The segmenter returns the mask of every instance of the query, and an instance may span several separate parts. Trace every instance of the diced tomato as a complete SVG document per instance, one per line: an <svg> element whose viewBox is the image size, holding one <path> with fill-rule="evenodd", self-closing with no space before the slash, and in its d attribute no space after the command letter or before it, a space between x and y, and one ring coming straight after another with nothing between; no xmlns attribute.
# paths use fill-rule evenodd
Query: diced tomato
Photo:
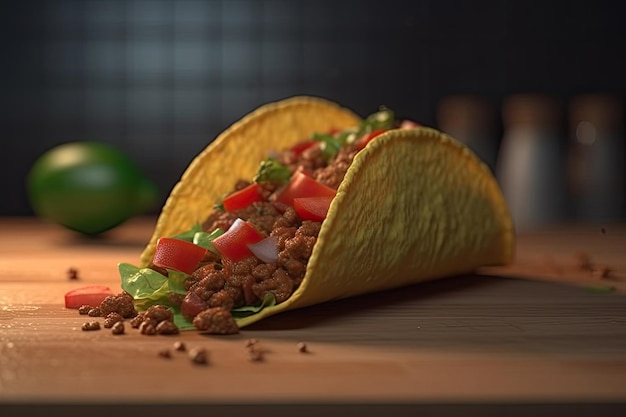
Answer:
<svg viewBox="0 0 626 417"><path fill-rule="evenodd" d="M357 145L357 149L360 150L362 149L369 144L372 140L386 131L385 129L377 129L364 136L358 141Z"/></svg>
<svg viewBox="0 0 626 417"><path fill-rule="evenodd" d="M224 208L226 211L231 212L248 207L248 206L257 201L262 201L263 199L260 193L260 187L258 183L254 183L244 188L236 191L224 198L223 203Z"/></svg>
<svg viewBox="0 0 626 417"><path fill-rule="evenodd" d="M307 141L302 141L296 144L290 148L290 150L294 155L296 157L300 156L305 150L310 148L320 143L320 142L313 140L305 140Z"/></svg>
<svg viewBox="0 0 626 417"><path fill-rule="evenodd" d="M337 191L317 181L309 175L302 171L296 171L293 175L290 181L283 191L278 196L276 200L277 202L285 204L292 207L294 198L307 197L334 197Z"/></svg>
<svg viewBox="0 0 626 417"><path fill-rule="evenodd" d="M247 245L257 243L265 237L249 222L237 219L227 231L213 240L213 245L222 256L234 262L237 262L254 255Z"/></svg>
<svg viewBox="0 0 626 417"><path fill-rule="evenodd" d="M91 285L74 289L66 293L64 297L65 301L65 307L73 309L81 307L83 305L88 305L92 307L98 307L100 304L106 297L114 295L110 288L108 286L100 285Z"/></svg>
<svg viewBox="0 0 626 417"><path fill-rule="evenodd" d="M167 237L163 237L158 240L152 262L154 265L165 268L177 270L190 275L196 268L207 252L207 249L188 241Z"/></svg>
<svg viewBox="0 0 626 417"><path fill-rule="evenodd" d="M323 197L306 197L294 198L294 208L298 215L303 220L308 220L320 222L326 218L333 197L321 196Z"/></svg>

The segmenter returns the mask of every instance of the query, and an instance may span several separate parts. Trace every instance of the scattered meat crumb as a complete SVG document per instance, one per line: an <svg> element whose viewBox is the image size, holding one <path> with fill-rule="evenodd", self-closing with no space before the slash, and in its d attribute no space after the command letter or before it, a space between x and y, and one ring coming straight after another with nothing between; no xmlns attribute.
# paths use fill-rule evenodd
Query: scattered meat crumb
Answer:
<svg viewBox="0 0 626 417"><path fill-rule="evenodd" d="M186 347L185 343L180 341L176 341L174 344L174 349L177 351L183 352L186 351Z"/></svg>
<svg viewBox="0 0 626 417"><path fill-rule="evenodd" d="M87 315L91 317L99 317L102 315L99 307L95 307L90 309L89 310L87 314Z"/></svg>
<svg viewBox="0 0 626 417"><path fill-rule="evenodd" d="M601 229L600 229L602 234L606 234L606 229L605 227L601 227Z"/></svg>
<svg viewBox="0 0 626 417"><path fill-rule="evenodd" d="M163 335L170 335L177 334L179 333L179 329L173 321L169 320L165 320L160 322L156 325L155 331L156 329L156 333Z"/></svg>
<svg viewBox="0 0 626 417"><path fill-rule="evenodd" d="M136 329L140 327L141 324L144 320L144 314L142 313L140 313L134 317L130 320L131 327Z"/></svg>
<svg viewBox="0 0 626 417"><path fill-rule="evenodd" d="M245 344L245 348L247 349L248 355L249 360L253 362L258 362L264 360L264 355L265 351L257 339L252 338L247 340Z"/></svg>
<svg viewBox="0 0 626 417"><path fill-rule="evenodd" d="M82 330L85 331L100 330L100 323L96 321L91 321L93 322L84 322L81 327Z"/></svg>
<svg viewBox="0 0 626 417"><path fill-rule="evenodd" d="M253 362L259 362L264 360L263 350L260 349L250 348L248 349L249 359L249 360Z"/></svg>
<svg viewBox="0 0 626 417"><path fill-rule="evenodd" d="M144 314L144 318L153 320L157 323L168 320L173 320L173 315L171 311L165 306L161 305L153 305L146 310Z"/></svg>
<svg viewBox="0 0 626 417"><path fill-rule="evenodd" d="M248 348L258 343L258 340L253 338L248 338L245 343L245 347L249 347Z"/></svg>
<svg viewBox="0 0 626 417"><path fill-rule="evenodd" d="M130 294L124 292L117 295L108 296L100 303L99 307L103 316L105 316L112 312L119 313L122 317L127 318L131 318L137 315L137 311L135 310L133 298Z"/></svg>
<svg viewBox="0 0 626 417"><path fill-rule="evenodd" d="M125 333L125 329L124 322L122 321L117 321L119 322L115 322L112 326L111 331L113 335L121 335Z"/></svg>
<svg viewBox="0 0 626 417"><path fill-rule="evenodd" d="M116 323L124 321L124 319L119 313L113 312L108 314L105 318L104 323L104 327L107 328L112 328Z"/></svg>
<svg viewBox="0 0 626 417"><path fill-rule="evenodd" d="M189 356L190 360L194 363L203 365L208 363L208 353L206 349L202 348L195 348L191 350L190 349Z"/></svg>
<svg viewBox="0 0 626 417"><path fill-rule="evenodd" d="M235 321L228 310L221 307L214 307L204 310L196 315L193 321L194 326L199 330L212 334L234 334L239 333L239 329Z"/></svg>
<svg viewBox="0 0 626 417"><path fill-rule="evenodd" d="M158 356L168 359L171 358L171 352L167 349L163 349L158 352Z"/></svg>
<svg viewBox="0 0 626 417"><path fill-rule="evenodd" d="M93 307L85 304L86 305L81 305L78 309L79 314L83 315L87 315L89 312Z"/></svg>
<svg viewBox="0 0 626 417"><path fill-rule="evenodd" d="M308 349L306 343L302 342L299 342L297 345L298 351L302 353L308 353Z"/></svg>
<svg viewBox="0 0 626 417"><path fill-rule="evenodd" d="M156 332L156 327L153 322L149 320L144 320L139 326L139 330L141 334L148 335L156 335L157 331Z"/></svg>
<svg viewBox="0 0 626 417"><path fill-rule="evenodd" d="M78 280L79 278L78 271L76 268L72 267L70 267L67 271L67 276L69 280Z"/></svg>

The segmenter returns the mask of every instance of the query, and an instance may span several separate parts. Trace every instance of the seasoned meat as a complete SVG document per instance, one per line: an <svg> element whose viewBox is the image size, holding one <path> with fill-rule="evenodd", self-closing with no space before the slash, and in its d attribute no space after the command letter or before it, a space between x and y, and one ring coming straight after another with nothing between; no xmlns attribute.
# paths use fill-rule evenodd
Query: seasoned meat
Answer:
<svg viewBox="0 0 626 417"><path fill-rule="evenodd" d="M144 313L144 321L147 319L151 320L157 323L168 320L173 320L173 315L170 309L165 306L161 305L153 305L148 308Z"/></svg>
<svg viewBox="0 0 626 417"><path fill-rule="evenodd" d="M278 159L280 163L288 167L294 173L300 166L308 170L313 171L326 165L327 163L320 145L315 145L306 149L298 155L290 151L283 152Z"/></svg>
<svg viewBox="0 0 626 417"><path fill-rule="evenodd" d="M276 302L279 303L285 301L293 293L294 284L288 273L283 268L278 268L272 275L272 277L261 282L253 284L252 289L259 299L263 299L268 292L273 293L276 298Z"/></svg>
<svg viewBox="0 0 626 417"><path fill-rule="evenodd" d="M242 219L250 222L256 226L257 230L266 235L269 235L277 218L281 216L281 214L271 202L254 202L249 206L235 212L236 216Z"/></svg>
<svg viewBox="0 0 626 417"><path fill-rule="evenodd" d="M112 328L116 323L125 321L124 320L124 319L119 313L113 312L107 315L104 320L104 327L107 328Z"/></svg>
<svg viewBox="0 0 626 417"><path fill-rule="evenodd" d="M342 181L356 153L357 152L349 147L341 149L333 163L327 166L320 167L314 171L313 177L322 183L332 188L337 189Z"/></svg>
<svg viewBox="0 0 626 417"><path fill-rule="evenodd" d="M212 334L235 334L239 332L239 329L229 310L219 307L215 307L213 308L209 308L199 313L193 320L193 325L199 330Z"/></svg>
<svg viewBox="0 0 626 417"><path fill-rule="evenodd" d="M218 228L219 228L225 231L229 229L232 224L233 224L237 217L235 213L217 210L214 210L208 218L202 225L202 229L210 232Z"/></svg>
<svg viewBox="0 0 626 417"><path fill-rule="evenodd" d="M101 316L105 317L109 314L114 312L119 314L125 318L129 318L133 317L138 313L135 309L132 296L127 293L122 293L120 294L106 297L101 303L99 307L100 313Z"/></svg>
<svg viewBox="0 0 626 417"><path fill-rule="evenodd" d="M277 268L276 264L271 264L261 263L254 267L251 274L255 281L258 282L271 278L272 275Z"/></svg>
<svg viewBox="0 0 626 417"><path fill-rule="evenodd" d="M234 300L229 292L223 289L217 292L216 292L208 299L207 306L210 307L221 307L229 311L233 308L235 304Z"/></svg>

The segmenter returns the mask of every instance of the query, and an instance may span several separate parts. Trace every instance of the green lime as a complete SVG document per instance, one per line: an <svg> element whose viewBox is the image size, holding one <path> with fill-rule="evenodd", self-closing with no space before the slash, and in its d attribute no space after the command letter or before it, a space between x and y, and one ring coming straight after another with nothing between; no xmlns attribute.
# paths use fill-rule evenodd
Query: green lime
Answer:
<svg viewBox="0 0 626 417"><path fill-rule="evenodd" d="M130 157L111 145L99 142L81 141L62 144L45 152L35 161L26 178L27 192L32 208L36 215L55 222L75 231L88 235L95 235L111 229L132 217L142 213L153 207L157 203L158 191L156 186L141 170Z"/></svg>

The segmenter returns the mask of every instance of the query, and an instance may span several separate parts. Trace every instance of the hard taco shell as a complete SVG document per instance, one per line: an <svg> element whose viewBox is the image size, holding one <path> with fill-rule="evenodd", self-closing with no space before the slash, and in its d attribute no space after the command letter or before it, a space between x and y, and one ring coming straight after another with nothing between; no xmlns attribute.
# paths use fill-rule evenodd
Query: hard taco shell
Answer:
<svg viewBox="0 0 626 417"><path fill-rule="evenodd" d="M298 289L284 302L237 321L240 328L280 312L342 298L404 286L428 280L471 272L479 266L508 264L514 259L515 233L509 211L496 181L488 167L460 142L434 129L420 128L391 130L378 137L356 155L332 202L307 267L306 275ZM224 132L193 160L169 196L158 219L153 236L141 256L142 267L149 264L159 237L177 234L206 219L217 201L232 188L237 179L253 177L261 160L272 150L281 150L315 133L356 126L361 119L352 112L324 99L309 97L295 97L260 107Z"/></svg>

